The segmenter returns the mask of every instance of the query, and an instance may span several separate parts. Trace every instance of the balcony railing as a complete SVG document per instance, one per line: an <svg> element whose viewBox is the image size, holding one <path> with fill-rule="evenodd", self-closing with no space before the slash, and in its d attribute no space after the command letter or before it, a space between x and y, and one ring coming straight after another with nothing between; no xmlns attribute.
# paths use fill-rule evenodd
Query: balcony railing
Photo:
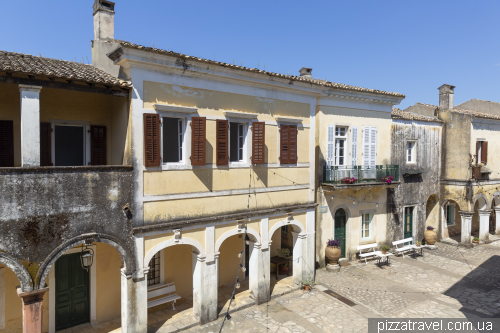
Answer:
<svg viewBox="0 0 500 333"><path fill-rule="evenodd" d="M399 181L399 165L378 165L374 166L325 166L323 174L323 183L332 184L340 184L342 183L349 184L349 182L345 180L354 178L355 180L353 184L362 183L367 183L386 182L385 178L389 176L393 176L392 182L396 182Z"/></svg>

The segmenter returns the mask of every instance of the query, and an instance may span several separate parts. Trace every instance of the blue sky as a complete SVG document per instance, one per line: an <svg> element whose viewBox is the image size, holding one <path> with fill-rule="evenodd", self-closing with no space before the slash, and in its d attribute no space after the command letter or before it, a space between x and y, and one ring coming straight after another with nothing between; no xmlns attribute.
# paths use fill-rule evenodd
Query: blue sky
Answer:
<svg viewBox="0 0 500 333"><path fill-rule="evenodd" d="M336 82L383 90L400 92L408 96L399 106L403 108L418 102L438 104L438 87L444 83L455 85L455 105L473 98L500 101L499 91L500 71L500 1L375 1L371 0L311 1L202 1L116 0L115 37L147 46L169 49L191 55L260 68L276 72L298 75L300 67L311 67L315 77ZM54 1L26 0L22 2L3 1L0 25L0 49L67 60L91 59L90 42L93 38L92 0Z"/></svg>

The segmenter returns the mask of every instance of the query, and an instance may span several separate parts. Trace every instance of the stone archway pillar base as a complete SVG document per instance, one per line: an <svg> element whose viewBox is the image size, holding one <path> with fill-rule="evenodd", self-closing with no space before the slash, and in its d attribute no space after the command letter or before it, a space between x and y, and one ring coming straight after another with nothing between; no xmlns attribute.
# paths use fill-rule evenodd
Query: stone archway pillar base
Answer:
<svg viewBox="0 0 500 333"><path fill-rule="evenodd" d="M43 296L48 289L49 288L40 289L28 292L22 292L20 288L17 289L18 296L22 298L23 333L42 333L42 310Z"/></svg>
<svg viewBox="0 0 500 333"><path fill-rule="evenodd" d="M500 208L495 207L494 209L495 211L495 216L496 220L495 227L495 234L500 235Z"/></svg>
<svg viewBox="0 0 500 333"><path fill-rule="evenodd" d="M480 223L479 228L479 238L481 243L490 243L489 237L489 233L490 225L489 221L492 210L479 210Z"/></svg>
<svg viewBox="0 0 500 333"><path fill-rule="evenodd" d="M471 234L472 220L473 212L464 211L460 211L461 219L461 241L460 245L463 246L472 246L472 239Z"/></svg>
<svg viewBox="0 0 500 333"><path fill-rule="evenodd" d="M134 279L130 276L126 276L122 270L121 281L121 318L122 332L127 333L131 332L136 333L147 333L147 276L138 279Z"/></svg>

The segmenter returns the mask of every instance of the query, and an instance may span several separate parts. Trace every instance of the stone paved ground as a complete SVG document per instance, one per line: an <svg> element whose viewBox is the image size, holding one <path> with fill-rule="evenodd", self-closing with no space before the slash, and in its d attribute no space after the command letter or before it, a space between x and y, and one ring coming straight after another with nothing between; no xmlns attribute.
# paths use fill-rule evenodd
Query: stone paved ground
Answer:
<svg viewBox="0 0 500 333"><path fill-rule="evenodd" d="M354 262L334 272L329 272L324 269L317 270L315 288L309 292L297 290L273 299L269 303L247 307L231 313L231 320L226 322L223 332L280 332L318 333L333 332L360 333L367 331L367 318L383 317L412 318L500 318L500 240L490 244L467 249L448 244L438 243L435 250L425 249L423 257L419 256L393 257L389 266L378 267L373 261L367 264ZM183 329L180 321L176 321L174 325L160 319L156 322L152 314L148 331L161 333L180 331L210 333L219 332L223 318L206 325ZM328 289L355 303L349 305L326 293ZM112 331L101 326L99 332ZM284 284L282 288L293 290Z"/></svg>

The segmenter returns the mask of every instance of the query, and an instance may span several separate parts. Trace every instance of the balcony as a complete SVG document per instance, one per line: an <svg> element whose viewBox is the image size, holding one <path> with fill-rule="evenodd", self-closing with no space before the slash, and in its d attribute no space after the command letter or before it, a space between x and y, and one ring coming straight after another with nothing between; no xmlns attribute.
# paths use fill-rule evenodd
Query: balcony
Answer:
<svg viewBox="0 0 500 333"><path fill-rule="evenodd" d="M371 185L378 185L393 186L399 184L399 165L377 165L373 167L365 166L325 166L323 172L323 184L336 187L351 187ZM390 183L385 179L390 176L392 176L392 181Z"/></svg>

